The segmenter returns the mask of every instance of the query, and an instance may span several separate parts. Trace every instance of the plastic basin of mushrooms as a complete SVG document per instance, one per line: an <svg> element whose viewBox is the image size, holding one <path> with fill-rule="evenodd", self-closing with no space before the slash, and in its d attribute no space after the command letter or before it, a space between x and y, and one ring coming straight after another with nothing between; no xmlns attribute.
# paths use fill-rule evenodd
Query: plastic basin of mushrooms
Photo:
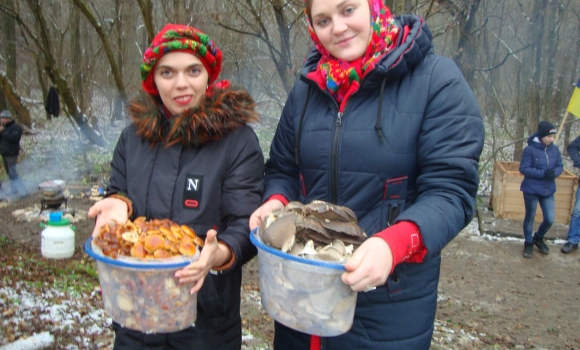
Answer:
<svg viewBox="0 0 580 350"><path fill-rule="evenodd" d="M265 310L277 321L293 329L310 334L322 336L335 336L347 332L352 326L357 293L341 281L345 262L367 237L357 223L356 215L348 208L321 201L314 201L306 205L299 202L291 202L282 210L272 212L265 218L257 231L258 238L252 234L252 242L258 247L261 299Z"/></svg>
<svg viewBox="0 0 580 350"><path fill-rule="evenodd" d="M132 222L120 223L113 222L102 227L97 236L88 240L85 244L85 250L97 263L105 310L112 319L125 327L147 333L162 333L179 331L195 324L197 312L197 293L191 296L189 291L192 286L188 284L181 285L174 276L175 272L198 259L203 241L190 227L178 224L167 219L146 221L143 216Z"/></svg>

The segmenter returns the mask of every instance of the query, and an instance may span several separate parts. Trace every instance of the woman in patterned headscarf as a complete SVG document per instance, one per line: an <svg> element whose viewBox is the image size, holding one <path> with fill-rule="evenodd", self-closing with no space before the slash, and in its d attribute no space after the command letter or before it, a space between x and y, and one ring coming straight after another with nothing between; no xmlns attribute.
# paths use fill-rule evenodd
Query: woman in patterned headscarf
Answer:
<svg viewBox="0 0 580 350"><path fill-rule="evenodd" d="M192 294L197 292L198 305L195 326L171 333L147 334L130 329L131 325L113 322L116 349L241 349L240 293L242 266L257 253L249 238L248 219L253 210L259 206L263 188L263 156L256 135L248 124L257 121L258 116L254 109L256 104L245 90L232 88L227 81L218 81L222 60L221 52L207 35L190 26L168 24L158 33L144 54L141 69L143 95L128 106L133 124L123 130L115 149L111 166L112 171L106 198L96 203L89 211L89 216L97 218L93 236L102 225L112 220L123 223L129 218L144 216L147 220L166 219L191 227L205 242L198 261L175 273L176 281L190 285ZM172 321L159 319L159 323Z"/></svg>
<svg viewBox="0 0 580 350"><path fill-rule="evenodd" d="M266 170L264 204L250 217L250 228L256 227L270 211L282 208L290 201L322 200L348 207L356 212L360 225L369 237L346 263L342 281L359 293L351 331L337 337L323 338L302 333L275 322L275 349L426 349L430 347L437 302L437 288L442 250L473 218L478 184L478 162L483 145L484 129L477 101L458 68L451 60L434 54L431 34L424 20L414 15L394 17L380 0L305 0L305 10L309 31L314 44L298 80L288 98L272 143Z"/></svg>

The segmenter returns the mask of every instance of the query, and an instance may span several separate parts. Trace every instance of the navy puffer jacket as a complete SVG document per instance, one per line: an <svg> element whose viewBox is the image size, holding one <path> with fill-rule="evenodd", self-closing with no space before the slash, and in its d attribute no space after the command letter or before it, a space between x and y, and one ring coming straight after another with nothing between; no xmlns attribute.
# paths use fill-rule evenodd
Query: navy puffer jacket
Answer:
<svg viewBox="0 0 580 350"><path fill-rule="evenodd" d="M350 97L341 116L335 100L305 76L314 69L321 56L314 48L287 101L271 146L270 157L266 164L265 198L277 194L306 203L316 199L344 205L354 210L363 229L370 236L401 220L414 222L419 228L428 252L422 264L400 263L384 285L369 293L359 293L352 331L340 336L322 339L323 349L429 349L435 315L441 251L473 218L478 184L478 162L483 145L484 129L477 101L458 68L452 60L433 54L431 34L427 26L418 16L397 17L398 23L411 29L405 40L387 55L362 81L360 89ZM294 331L277 324L275 349L308 349L308 336Z"/></svg>
<svg viewBox="0 0 580 350"><path fill-rule="evenodd" d="M556 186L555 179L546 179L545 174L546 170L554 170L555 176L559 176L563 171L563 166L560 152L557 146L553 143L546 145L541 142L536 132L528 138L528 145L524 149L521 160L519 170L524 176L520 189L523 193L533 194L543 196L549 196L556 192Z"/></svg>
<svg viewBox="0 0 580 350"><path fill-rule="evenodd" d="M573 162L573 166L579 168L580 168L580 136L576 138L568 145L567 150L567 152L570 158Z"/></svg>

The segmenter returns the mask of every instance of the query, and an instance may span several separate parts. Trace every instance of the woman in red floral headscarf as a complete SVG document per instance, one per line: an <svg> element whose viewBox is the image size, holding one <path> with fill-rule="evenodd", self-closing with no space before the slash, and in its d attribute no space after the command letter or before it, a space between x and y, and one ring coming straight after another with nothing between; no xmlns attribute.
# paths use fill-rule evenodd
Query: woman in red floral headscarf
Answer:
<svg viewBox="0 0 580 350"><path fill-rule="evenodd" d="M360 225L369 237L346 263L342 281L359 293L351 331L336 337L323 338L302 333L276 322L274 348L279 349L429 349L437 304L437 288L442 250L473 218L478 184L478 162L483 145L484 129L477 101L458 68L451 60L434 54L431 34L424 20L414 15L394 17L380 0L305 0L305 12L314 47L307 58L299 79L290 93L273 140L266 168L264 203L250 218L250 227L255 228L270 211L283 208L289 201L323 200L351 208L355 211Z"/></svg>
<svg viewBox="0 0 580 350"><path fill-rule="evenodd" d="M106 198L96 203L88 212L89 217L96 217L94 236L104 224L112 220L123 223L129 218L144 216L147 220L167 219L190 227L205 240L199 260L176 272L175 282L191 285L190 294L197 293L197 317L195 325L176 332L147 334L131 329L131 321L114 320L113 327L116 335L114 349L222 349L239 350L241 346L240 294L242 266L257 253L249 238L248 219L253 210L259 206L263 188L263 156L256 135L248 124L257 121L256 104L246 90L231 87L227 81L218 81L222 62L221 51L207 35L195 28L183 25L167 24L155 37L144 55L141 67L142 87L145 93L130 104L129 108L132 124L122 131L114 151ZM158 323L173 321L159 318Z"/></svg>

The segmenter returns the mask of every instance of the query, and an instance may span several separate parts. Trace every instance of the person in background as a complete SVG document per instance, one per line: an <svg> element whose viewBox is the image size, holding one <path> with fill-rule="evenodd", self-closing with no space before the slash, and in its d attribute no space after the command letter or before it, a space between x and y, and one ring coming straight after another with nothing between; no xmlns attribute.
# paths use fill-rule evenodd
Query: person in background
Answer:
<svg viewBox="0 0 580 350"><path fill-rule="evenodd" d="M300 76L288 97L272 143L266 167L264 204L251 215L250 224L253 229L273 210L282 208L290 201L308 202L322 200L350 208L356 213L359 225L369 237L346 263L342 280L358 293L353 325L350 331L340 336L323 338L299 332L275 322L274 348L278 350L322 349L426 349L430 347L437 304L437 293L442 249L473 219L478 185L478 161L483 147L484 127L476 98L459 70L452 60L434 54L432 35L424 20L414 15L394 17L381 0L307 0L305 10L309 32L315 45L306 60Z"/></svg>
<svg viewBox="0 0 580 350"><path fill-rule="evenodd" d="M557 146L553 143L557 130L549 121L540 121L537 131L528 138L528 145L524 148L520 164L519 170L524 176L520 189L523 193L525 208L525 215L523 223L524 241L524 248L522 253L524 258L531 258L534 244L538 248L541 254L549 254L549 249L543 239L555 220L555 205L554 194L556 190L555 178L559 176L563 170L561 155ZM538 201L543 214L543 220L537 231L532 235L533 227Z"/></svg>
<svg viewBox="0 0 580 350"><path fill-rule="evenodd" d="M102 225L111 221L126 222L128 218L143 216L147 219L169 219L179 224L191 227L205 242L198 261L176 272L175 277L181 283L192 284L191 293L198 292L197 318L194 327L167 334L146 334L126 328L114 322L115 349L199 349L212 350L223 349L240 350L241 344L240 292L242 275L242 265L255 256L256 248L250 243L248 222L250 215L260 204L263 191L264 159L256 135L248 123L257 122L256 104L246 90L231 88L228 81L217 81L222 65L222 53L208 36L197 29L186 25L167 24L155 37L144 55L141 67L142 87L146 94L132 101L128 108L133 123L122 131L114 151L106 197L89 209L88 216L97 218L93 236L97 234Z"/></svg>
<svg viewBox="0 0 580 350"><path fill-rule="evenodd" d="M8 194L10 198L27 195L26 188L20 178L16 168L18 156L20 152L20 142L22 134L22 128L14 121L12 114L9 110L3 110L0 114L0 154L2 157L4 168L10 180L10 191Z"/></svg>
<svg viewBox="0 0 580 350"><path fill-rule="evenodd" d="M580 240L580 186L578 186L575 202L570 216L569 229L567 235L567 241L561 248L561 252L565 254L571 253L573 251L578 249L578 244ZM569 156L573 162L573 166L580 169L580 135L568 145L567 150Z"/></svg>

